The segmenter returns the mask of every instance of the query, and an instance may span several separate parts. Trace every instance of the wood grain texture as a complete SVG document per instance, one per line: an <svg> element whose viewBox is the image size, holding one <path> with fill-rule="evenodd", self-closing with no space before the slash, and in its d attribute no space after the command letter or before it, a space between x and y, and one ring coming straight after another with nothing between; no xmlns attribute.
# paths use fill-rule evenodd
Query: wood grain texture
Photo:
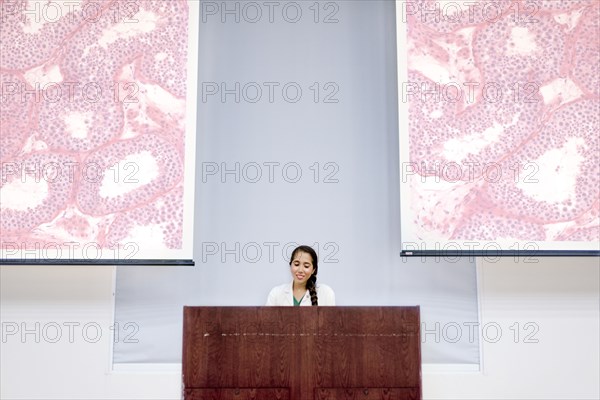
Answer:
<svg viewBox="0 0 600 400"><path fill-rule="evenodd" d="M325 308L319 312L319 337L316 354L318 367L319 387L414 387L420 384L420 358L419 317L408 309L395 307L337 307L335 308Z"/></svg>
<svg viewBox="0 0 600 400"><path fill-rule="evenodd" d="M185 392L185 399L188 400L291 400L289 388L271 388L267 389L257 388L223 388L219 389L187 389Z"/></svg>
<svg viewBox="0 0 600 400"><path fill-rule="evenodd" d="M421 399L420 323L419 307L184 307L183 364L182 368L185 400L212 399L286 399L299 400L322 399Z"/></svg>
<svg viewBox="0 0 600 400"><path fill-rule="evenodd" d="M315 391L315 400L420 400L419 390L416 388L317 388Z"/></svg>

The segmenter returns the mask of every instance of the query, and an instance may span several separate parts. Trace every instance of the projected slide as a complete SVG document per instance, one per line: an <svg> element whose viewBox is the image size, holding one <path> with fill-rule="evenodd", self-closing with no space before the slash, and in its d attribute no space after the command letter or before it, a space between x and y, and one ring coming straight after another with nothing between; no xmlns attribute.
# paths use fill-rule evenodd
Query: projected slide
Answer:
<svg viewBox="0 0 600 400"><path fill-rule="evenodd" d="M0 153L1 171L0 194L0 246L3 260L76 260L191 259L194 177L195 116L198 12L197 2L152 0L84 0L74 1L0 0Z"/></svg>
<svg viewBox="0 0 600 400"><path fill-rule="evenodd" d="M423 1L397 1L398 36L402 245L403 251L436 250L518 250L599 250L600 200L600 79L600 4L597 0L475 1Z"/></svg>

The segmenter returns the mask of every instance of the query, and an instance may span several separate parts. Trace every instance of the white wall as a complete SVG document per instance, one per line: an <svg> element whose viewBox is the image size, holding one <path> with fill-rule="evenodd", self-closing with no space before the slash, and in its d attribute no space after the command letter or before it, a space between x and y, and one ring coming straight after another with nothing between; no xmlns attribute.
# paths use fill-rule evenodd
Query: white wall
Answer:
<svg viewBox="0 0 600 400"><path fill-rule="evenodd" d="M600 395L599 383L600 369L599 327L600 263L597 258L540 258L538 264L516 263L511 259L504 259L496 263L484 262L482 266L480 294L482 326L488 326L487 341L483 340L483 369L482 373L424 372L424 399L598 399ZM11 267L3 266L0 270L1 291L0 308L3 335L0 344L0 399L177 399L180 395L180 374L175 372L115 373L110 370L111 335L110 328L113 311L113 267ZM21 337L21 333L9 334L16 324L21 331L21 324L35 332L35 323L39 323L39 344L34 332ZM540 328L530 339L538 339L539 343L525 343L525 334L534 332L523 328L528 321ZM502 335L494 344L495 326L502 328ZM96 330L94 323L100 326L102 335L95 344ZM517 321L520 334L516 344L514 335ZM69 339L69 324L73 327L72 344ZM62 336L57 338L56 325L62 328ZM431 333L425 339L436 340ZM87 333L82 329L87 324Z"/></svg>
<svg viewBox="0 0 600 400"><path fill-rule="evenodd" d="M474 374L425 374L423 378L425 399L600 399L600 336L599 323L600 261L596 258L540 258L537 264L518 262L508 258L496 263L484 263L481 268L480 291L481 325L488 326L487 339L482 340L483 372ZM495 344L491 342L495 337L494 323L502 328L502 335ZM535 326L539 327L538 331L527 339L538 339L539 343L527 343L526 335L532 333ZM519 336L515 337L516 328L518 323Z"/></svg>

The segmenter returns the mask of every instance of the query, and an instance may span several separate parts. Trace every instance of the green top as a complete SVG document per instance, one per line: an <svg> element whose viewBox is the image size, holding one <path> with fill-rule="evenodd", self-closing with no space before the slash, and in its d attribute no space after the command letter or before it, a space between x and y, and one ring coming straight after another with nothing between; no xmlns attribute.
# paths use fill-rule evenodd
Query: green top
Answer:
<svg viewBox="0 0 600 400"><path fill-rule="evenodd" d="M300 300L297 300L294 295L293 298L294 306L300 306L300 302L301 303L304 296L301 297Z"/></svg>

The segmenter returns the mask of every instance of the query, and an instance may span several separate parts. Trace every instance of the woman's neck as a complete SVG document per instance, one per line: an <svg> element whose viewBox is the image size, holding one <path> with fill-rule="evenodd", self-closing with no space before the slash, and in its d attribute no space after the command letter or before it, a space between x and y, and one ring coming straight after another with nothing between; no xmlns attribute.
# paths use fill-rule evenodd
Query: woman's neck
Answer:
<svg viewBox="0 0 600 400"><path fill-rule="evenodd" d="M293 282L293 291L296 293L301 293L303 294L306 290L306 284L302 285L295 282Z"/></svg>

